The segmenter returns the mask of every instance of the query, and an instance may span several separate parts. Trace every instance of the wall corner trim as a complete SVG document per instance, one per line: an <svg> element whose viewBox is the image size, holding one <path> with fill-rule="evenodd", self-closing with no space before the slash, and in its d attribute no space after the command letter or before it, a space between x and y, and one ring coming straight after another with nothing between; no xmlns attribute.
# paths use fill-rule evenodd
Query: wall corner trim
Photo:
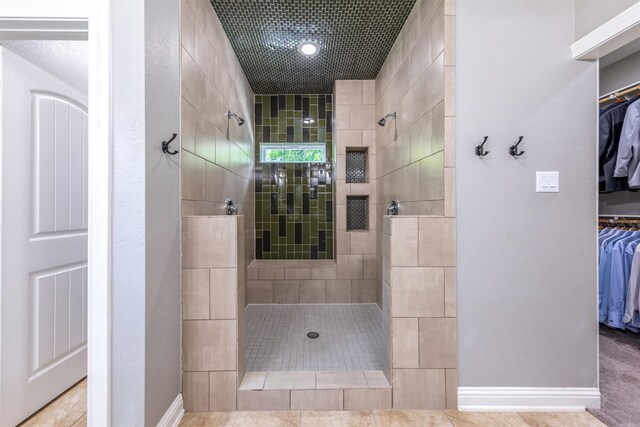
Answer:
<svg viewBox="0 0 640 427"><path fill-rule="evenodd" d="M156 427L178 427L179 424L185 412L183 404L183 398L181 393L179 393L174 400L158 423Z"/></svg>
<svg viewBox="0 0 640 427"><path fill-rule="evenodd" d="M571 45L572 55L574 59L587 60L593 60L601 58L611 52L640 37L640 3L637 3L603 24L575 42Z"/></svg>
<svg viewBox="0 0 640 427"><path fill-rule="evenodd" d="M571 388L553 387L549 388L539 387L458 387L458 409L462 411L582 411L588 408L599 408L601 398L599 388Z"/></svg>

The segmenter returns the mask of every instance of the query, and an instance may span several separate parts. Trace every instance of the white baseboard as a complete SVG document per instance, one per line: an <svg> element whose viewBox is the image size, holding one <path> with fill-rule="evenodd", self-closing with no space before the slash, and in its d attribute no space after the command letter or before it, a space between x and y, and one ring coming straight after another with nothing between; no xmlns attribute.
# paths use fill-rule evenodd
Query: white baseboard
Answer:
<svg viewBox="0 0 640 427"><path fill-rule="evenodd" d="M527 387L458 387L458 409L462 411L582 411L588 408L600 408L600 392L598 388L549 388Z"/></svg>
<svg viewBox="0 0 640 427"><path fill-rule="evenodd" d="M167 410L159 422L158 421L157 427L178 427L179 424L184 414L183 402L183 398L180 392Z"/></svg>

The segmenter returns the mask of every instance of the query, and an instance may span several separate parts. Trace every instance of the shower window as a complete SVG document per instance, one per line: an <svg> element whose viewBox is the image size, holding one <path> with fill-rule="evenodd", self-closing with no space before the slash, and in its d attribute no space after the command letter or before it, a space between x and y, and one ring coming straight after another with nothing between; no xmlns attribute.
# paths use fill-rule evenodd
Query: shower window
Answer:
<svg viewBox="0 0 640 427"><path fill-rule="evenodd" d="M325 144L288 144L266 143L260 143L260 163L326 163L326 148Z"/></svg>

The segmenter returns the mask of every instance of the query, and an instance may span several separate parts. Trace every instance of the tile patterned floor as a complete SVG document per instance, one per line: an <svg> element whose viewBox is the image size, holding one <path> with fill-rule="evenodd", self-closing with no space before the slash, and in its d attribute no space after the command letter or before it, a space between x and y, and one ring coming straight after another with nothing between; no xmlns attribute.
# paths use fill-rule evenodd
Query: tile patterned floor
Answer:
<svg viewBox="0 0 640 427"><path fill-rule="evenodd" d="M293 411L263 412L199 413L186 413L180 424L181 427L255 427L363 427L424 427L428 426L439 427L560 427L607 427L590 414L586 412L548 413L507 413L439 411L399 410L380 410L356 412L345 411L335 412L297 412Z"/></svg>
<svg viewBox="0 0 640 427"><path fill-rule="evenodd" d="M383 346L382 313L376 304L300 304L288 305L278 304L276 305L249 305L246 310L247 330L247 371L321 371L378 370L383 369ZM320 338L310 339L305 335L311 331L320 332Z"/></svg>
<svg viewBox="0 0 640 427"><path fill-rule="evenodd" d="M87 417L86 413L87 409L86 399L87 385L87 380L86 378L79 382L28 419L18 426L21 427L32 427L36 426L59 427L86 427L87 423Z"/></svg>
<svg viewBox="0 0 640 427"><path fill-rule="evenodd" d="M587 412L549 413L509 413L438 411L402 410L379 410L375 411L304 412L290 411L264 412L224 412L186 413L180 423L180 427L330 427L371 427L421 427L425 426L444 427L586 427L601 427L606 426ZM86 378L55 400L20 426L73 427L87 427L86 409Z"/></svg>

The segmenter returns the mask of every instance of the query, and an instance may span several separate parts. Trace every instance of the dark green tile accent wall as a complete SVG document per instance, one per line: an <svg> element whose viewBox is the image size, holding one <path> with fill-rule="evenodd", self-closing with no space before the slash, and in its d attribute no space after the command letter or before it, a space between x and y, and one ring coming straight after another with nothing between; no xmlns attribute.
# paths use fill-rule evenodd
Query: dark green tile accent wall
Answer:
<svg viewBox="0 0 640 427"><path fill-rule="evenodd" d="M334 259L334 197L333 172L323 164L260 164L260 142L325 143L329 164L332 151L332 125L333 112L331 95L255 95L255 131L256 151L255 184L256 259Z"/></svg>

